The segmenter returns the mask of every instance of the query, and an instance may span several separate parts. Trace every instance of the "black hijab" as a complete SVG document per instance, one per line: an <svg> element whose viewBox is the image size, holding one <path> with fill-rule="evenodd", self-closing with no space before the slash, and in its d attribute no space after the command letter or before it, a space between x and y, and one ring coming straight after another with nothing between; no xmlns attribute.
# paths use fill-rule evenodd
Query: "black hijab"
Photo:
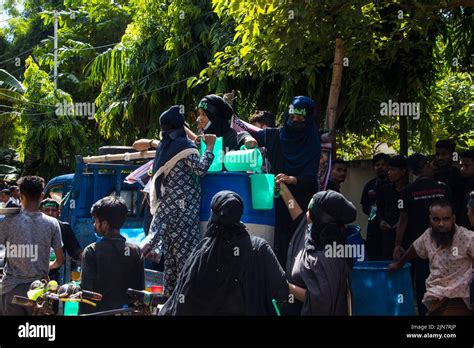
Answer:
<svg viewBox="0 0 474 348"><path fill-rule="evenodd" d="M346 237L345 224L355 221L357 212L355 206L340 193L332 190L317 192L313 197L308 206L308 210L312 221L312 225L310 225L310 232L309 237L306 242L306 249L323 250L327 244L331 244L335 242L338 244L345 244Z"/></svg>
<svg viewBox="0 0 474 348"><path fill-rule="evenodd" d="M214 134L218 137L222 137L231 129L230 124L230 120L234 112L232 107L221 97L213 94L205 96L199 103L198 107L204 110L207 116L211 122L211 124L204 132L207 134Z"/></svg>
<svg viewBox="0 0 474 348"><path fill-rule="evenodd" d="M345 224L355 221L356 215L356 207L341 194L335 191L330 190L319 192L314 195L308 207L312 223L300 265L301 277L307 289L305 300L302 311L302 315L348 315L348 291L351 281L351 273L348 258L330 257L325 255L325 245L331 245L335 242L339 244L346 244Z"/></svg>
<svg viewBox="0 0 474 348"><path fill-rule="evenodd" d="M166 163L180 152L190 148L197 148L193 142L187 138L184 128L184 123L185 121L184 116L180 111L180 107L176 105L161 113L159 120L161 129L163 136L156 150L153 166L153 173L155 173ZM161 197L161 186L163 175L159 176L155 182L155 186L158 197Z"/></svg>
<svg viewBox="0 0 474 348"><path fill-rule="evenodd" d="M211 123L211 124L208 128L204 130L204 134L214 134L218 137L223 137L223 150L227 151L230 150L238 150L239 148L236 131L230 127L230 121L234 112L233 107L221 97L216 95L206 95L199 103L198 107L204 110Z"/></svg>
<svg viewBox="0 0 474 348"><path fill-rule="evenodd" d="M247 256L251 249L250 238L245 226L240 220L243 212L243 201L239 195L230 191L220 191L213 198L211 202L211 214L203 240L195 248L182 269L175 290L160 312L160 315L206 315L225 314L232 299L232 294L242 292L237 288L246 268Z"/></svg>

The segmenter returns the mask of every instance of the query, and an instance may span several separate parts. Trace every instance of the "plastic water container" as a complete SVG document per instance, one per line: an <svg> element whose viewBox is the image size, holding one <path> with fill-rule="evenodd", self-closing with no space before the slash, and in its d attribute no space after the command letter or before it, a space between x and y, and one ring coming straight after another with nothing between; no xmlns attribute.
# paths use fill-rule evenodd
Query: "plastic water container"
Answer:
<svg viewBox="0 0 474 348"><path fill-rule="evenodd" d="M220 173L212 173L208 174L201 179L202 194L200 212L200 223L202 232L206 231L206 226L210 216L210 204L213 196L218 192L224 190L229 190L235 192L240 195L244 203L244 209L241 221L245 223L251 235L257 236L263 238L273 247L275 219L275 212L274 208L269 210L255 210L252 206L252 197L251 186L249 178L250 174L231 172L222 172Z"/></svg>
<svg viewBox="0 0 474 348"><path fill-rule="evenodd" d="M350 224L352 225L347 225L346 230L346 243L352 245L354 245L363 251L363 260L359 260L362 261L368 260L367 252L365 247L365 243L362 237L361 233L361 229L358 225L354 225ZM358 258L359 257L355 256L353 258L354 262L359 262Z"/></svg>
<svg viewBox="0 0 474 348"><path fill-rule="evenodd" d="M79 311L79 302L65 302L64 309L64 316L77 316Z"/></svg>
<svg viewBox="0 0 474 348"><path fill-rule="evenodd" d="M273 209L274 198L275 180L275 176L272 174L254 174L250 176L251 185L252 201L252 205L253 209L258 210L268 210Z"/></svg>
<svg viewBox="0 0 474 348"><path fill-rule="evenodd" d="M388 274L388 265L393 261L368 261L356 263L353 268L352 277L353 311L353 315L361 315L374 316L379 315L392 316L415 315L415 304L410 273L410 264L406 263L400 270Z"/></svg>
<svg viewBox="0 0 474 348"><path fill-rule="evenodd" d="M56 256L55 252L53 248L50 248L50 252L49 257L50 262L54 262L56 260Z"/></svg>
<svg viewBox="0 0 474 348"><path fill-rule="evenodd" d="M218 137L217 136L215 145L213 150L214 158L214 159L208 171L209 172L221 172L223 169L222 162L223 164L223 139L222 137ZM201 140L200 154L201 156L205 153L206 145L202 139Z"/></svg>
<svg viewBox="0 0 474 348"><path fill-rule="evenodd" d="M224 159L224 165L227 171L232 172L260 172L263 163L263 159L260 151L258 148L252 149L247 149L244 144L239 151L230 151L225 154Z"/></svg>

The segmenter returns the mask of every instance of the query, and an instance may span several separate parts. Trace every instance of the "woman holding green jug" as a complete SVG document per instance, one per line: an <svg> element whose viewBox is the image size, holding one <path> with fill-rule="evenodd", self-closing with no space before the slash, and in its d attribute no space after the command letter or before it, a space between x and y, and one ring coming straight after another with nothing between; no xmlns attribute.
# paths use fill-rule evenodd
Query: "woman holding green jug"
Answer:
<svg viewBox="0 0 474 348"><path fill-rule="evenodd" d="M277 184L281 182L286 184L300 206L307 206L313 195L317 190L317 178L321 149L320 138L315 118L315 102L307 96L298 96L293 98L286 113L283 124L278 128L269 128L261 130L253 137L247 133L244 137L246 148L254 148L258 146L266 148L266 155L270 165L270 173L275 174L275 180ZM276 200L276 215L274 244L275 254L283 267L286 263L289 242L292 234L290 228L291 218L287 208L282 200Z"/></svg>

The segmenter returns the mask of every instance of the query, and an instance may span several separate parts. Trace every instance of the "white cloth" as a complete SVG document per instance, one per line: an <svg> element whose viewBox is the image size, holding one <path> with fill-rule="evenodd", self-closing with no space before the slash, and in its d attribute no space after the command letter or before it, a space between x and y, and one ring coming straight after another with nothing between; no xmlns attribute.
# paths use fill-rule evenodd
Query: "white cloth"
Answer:
<svg viewBox="0 0 474 348"><path fill-rule="evenodd" d="M158 170L154 175L151 181L150 190L150 211L152 215L155 215L156 211L158 207L158 199L155 186L155 182L158 177L163 174L162 184L161 189L162 196L164 193L164 188L163 184L166 177L169 173L179 161L193 154L199 155L199 151L194 148L189 148L178 153L161 167Z"/></svg>

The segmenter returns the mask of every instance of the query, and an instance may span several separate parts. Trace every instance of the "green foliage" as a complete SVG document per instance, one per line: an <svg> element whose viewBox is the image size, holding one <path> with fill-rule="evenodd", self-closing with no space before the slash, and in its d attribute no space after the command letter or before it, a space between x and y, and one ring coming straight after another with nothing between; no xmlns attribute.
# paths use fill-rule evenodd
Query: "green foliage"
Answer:
<svg viewBox="0 0 474 348"><path fill-rule="evenodd" d="M159 114L173 104L183 104L189 112L203 94L236 91L236 112L244 118L256 109L265 109L276 113L280 119L293 95L306 94L318 101L319 124L323 124L331 80L336 37L344 39L345 56L340 104L342 114L337 124L337 155L350 159L370 158L381 143L399 150L398 117L380 116L380 102L419 102L423 108L420 120L409 120L409 144L412 151L431 152L436 139L450 137L457 139L460 149L473 146L473 108L472 59L474 43L474 11L446 1L390 2L327 0L313 1L267 0L68 0L61 2L45 0L25 0L25 12L0 31L0 66L26 88L24 92L14 88L1 86L0 146L19 148L23 160L28 161L28 167L44 170L48 165L66 171L72 170L74 154L93 155L97 147L107 144L128 145L137 138L157 135ZM61 100L96 103L95 121L55 116L53 105ZM51 86L53 63L53 12L59 10L58 91L54 92ZM9 0L6 7L14 16L16 0ZM23 78L25 60L29 55L31 63ZM76 133L74 141L58 146L69 136ZM19 109L21 118L14 116Z"/></svg>
<svg viewBox="0 0 474 348"><path fill-rule="evenodd" d="M19 81L13 76L5 70L4 69L0 69L0 89L5 93L8 91L18 92L19 93L23 93L24 91L23 87L20 81Z"/></svg>
<svg viewBox="0 0 474 348"><path fill-rule="evenodd" d="M432 115L433 129L433 139L443 139L450 138L456 140L459 149L466 149L470 147L474 147L474 88L473 77L467 73L456 73L445 76L437 82L433 87L433 93L427 106L428 112ZM435 144L430 144L432 150Z"/></svg>
<svg viewBox="0 0 474 348"><path fill-rule="evenodd" d="M101 92L97 98L97 108L96 119L100 124L99 131L111 141L129 143L138 137L151 136L158 130L158 115L172 104L183 104L190 110L198 97L208 91L206 87L190 91L186 82L199 73L206 65L211 55L226 36L226 30L216 23L217 17L213 14L208 1L188 1L184 0L170 1L154 1L134 0L132 6L134 10L133 22L129 25L120 44L98 56L90 66L88 71L91 82L101 85Z"/></svg>
<svg viewBox="0 0 474 348"><path fill-rule="evenodd" d="M245 1L213 0L214 9L224 23L235 23L234 43L216 53L206 69L202 70L200 83L232 82L247 78L259 79L264 83L269 80L280 85L270 96L268 88L246 91L244 98L259 100L261 93L279 103L280 110L284 110L293 94L306 94L320 101L320 109L324 110L329 91L336 37L342 37L345 48L345 57L341 100L347 101L338 124L338 129L365 139L367 145L376 134L378 140L396 143L395 139L378 138L395 134L385 132L387 118L380 115L380 103L390 100L404 102L418 102L425 106L430 105L437 79L437 66L457 56L460 68L472 71L473 23L472 9L455 7L433 1L410 4L395 2L295 1ZM434 140L433 126L437 117L424 108L421 121L410 122L413 146L426 149L430 148ZM437 42L444 42L446 46L442 55L435 56L438 49ZM351 156L360 157L359 150L353 150Z"/></svg>
<svg viewBox="0 0 474 348"><path fill-rule="evenodd" d="M42 71L30 57L27 62L24 85L25 89L24 98L29 101L24 105L20 114L20 123L25 132L19 146L20 160L27 163L27 170L36 172L48 178L63 172L65 169L73 167L76 154L80 153L85 140L84 128L78 118L72 115L57 115L56 110L56 104L65 102L72 103L72 97L61 90L55 90L46 72Z"/></svg>
<svg viewBox="0 0 474 348"><path fill-rule="evenodd" d="M16 120L16 115L12 111L14 110L13 106L17 101L21 101L22 95L24 91L23 85L16 78L6 71L0 68L0 143L0 147L16 146L18 142L18 139L21 135L21 131L18 126Z"/></svg>

